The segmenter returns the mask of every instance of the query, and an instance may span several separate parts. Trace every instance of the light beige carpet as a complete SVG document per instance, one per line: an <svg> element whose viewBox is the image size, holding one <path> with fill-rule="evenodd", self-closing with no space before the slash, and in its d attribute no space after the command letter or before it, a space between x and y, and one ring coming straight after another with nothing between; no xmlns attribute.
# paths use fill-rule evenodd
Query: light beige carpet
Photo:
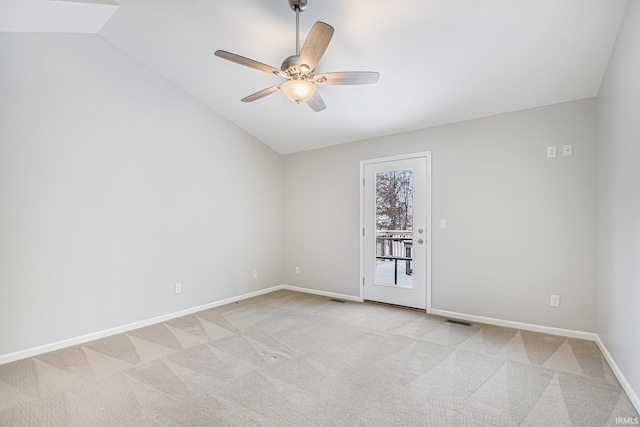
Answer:
<svg viewBox="0 0 640 427"><path fill-rule="evenodd" d="M366 303L334 302L327 298L287 291L280 291L81 345L0 366L0 426L456 426L591 426L616 425L616 418L638 416L594 342L484 325L460 326L417 311Z"/></svg>

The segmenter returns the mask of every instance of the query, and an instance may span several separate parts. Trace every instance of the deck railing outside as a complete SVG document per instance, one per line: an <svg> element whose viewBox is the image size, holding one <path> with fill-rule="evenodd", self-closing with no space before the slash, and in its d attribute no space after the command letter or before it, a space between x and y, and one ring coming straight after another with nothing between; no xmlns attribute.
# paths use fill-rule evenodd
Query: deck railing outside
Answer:
<svg viewBox="0 0 640 427"><path fill-rule="evenodd" d="M394 285L398 285L398 261L404 261L405 265L405 274L412 275L412 248L413 236L411 230L376 230L376 262L394 261Z"/></svg>

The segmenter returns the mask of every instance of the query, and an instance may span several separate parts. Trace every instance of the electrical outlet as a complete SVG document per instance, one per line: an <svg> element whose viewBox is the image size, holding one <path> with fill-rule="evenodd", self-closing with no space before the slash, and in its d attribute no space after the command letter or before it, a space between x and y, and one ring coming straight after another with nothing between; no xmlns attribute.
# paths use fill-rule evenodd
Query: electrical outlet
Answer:
<svg viewBox="0 0 640 427"><path fill-rule="evenodd" d="M257 278L258 276L258 270L253 270L253 278Z"/></svg>
<svg viewBox="0 0 640 427"><path fill-rule="evenodd" d="M181 293L182 289L182 287L181 283L176 283L174 286L174 293L177 294Z"/></svg>
<svg viewBox="0 0 640 427"><path fill-rule="evenodd" d="M560 305L560 296L558 295L551 295L550 298L550 306L555 307L559 307Z"/></svg>
<svg viewBox="0 0 640 427"><path fill-rule="evenodd" d="M295 267L295 274L298 275L300 274L300 267Z"/></svg>
<svg viewBox="0 0 640 427"><path fill-rule="evenodd" d="M548 146L547 149L547 158L555 158L556 156L556 146Z"/></svg>

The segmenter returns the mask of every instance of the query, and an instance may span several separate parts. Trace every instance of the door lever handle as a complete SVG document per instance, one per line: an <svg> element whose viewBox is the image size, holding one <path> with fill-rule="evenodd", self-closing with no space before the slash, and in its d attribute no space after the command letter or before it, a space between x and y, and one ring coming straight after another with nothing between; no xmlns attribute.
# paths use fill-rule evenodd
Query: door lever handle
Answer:
<svg viewBox="0 0 640 427"><path fill-rule="evenodd" d="M420 244L423 244L424 242L424 240L422 239L413 239L414 241Z"/></svg>

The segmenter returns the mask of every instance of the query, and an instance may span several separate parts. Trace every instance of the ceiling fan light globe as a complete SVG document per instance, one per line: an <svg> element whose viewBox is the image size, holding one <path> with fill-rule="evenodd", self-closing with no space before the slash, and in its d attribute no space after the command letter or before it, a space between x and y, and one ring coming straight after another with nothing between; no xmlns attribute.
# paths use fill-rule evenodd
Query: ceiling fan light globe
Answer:
<svg viewBox="0 0 640 427"><path fill-rule="evenodd" d="M280 86L280 90L284 93L287 98L292 101L298 103L305 102L311 98L315 93L317 89L316 85L314 83L304 80L290 80L285 82Z"/></svg>

